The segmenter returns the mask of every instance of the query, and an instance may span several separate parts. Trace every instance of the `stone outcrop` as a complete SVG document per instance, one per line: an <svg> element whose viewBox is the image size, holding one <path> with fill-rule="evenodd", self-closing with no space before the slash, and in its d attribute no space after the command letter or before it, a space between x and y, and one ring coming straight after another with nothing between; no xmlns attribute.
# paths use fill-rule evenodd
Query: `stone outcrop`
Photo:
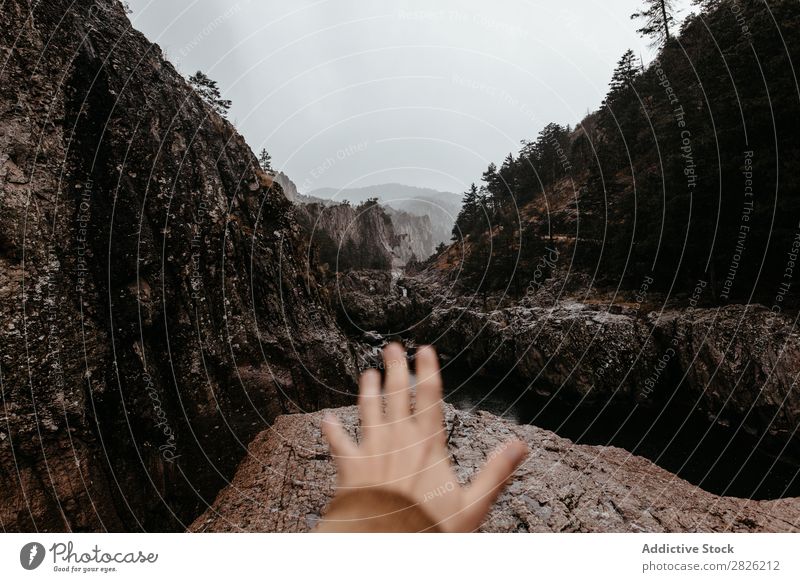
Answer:
<svg viewBox="0 0 800 582"><path fill-rule="evenodd" d="M392 272L371 270L356 270L337 274L327 285L331 303L336 307L340 325L345 329L356 334L364 332L376 332L382 336L409 336L406 326L406 316L414 311L407 291Z"/></svg>
<svg viewBox="0 0 800 582"><path fill-rule="evenodd" d="M659 316L649 314L663 347L663 359L674 353L674 366L684 378L684 384L693 390L706 412L724 422L735 425L741 422L745 429L756 435L781 439L800 436L800 391L797 386L800 375L800 330L788 316L776 315L761 305L732 305L716 309L700 309L687 312L669 311Z"/></svg>
<svg viewBox="0 0 800 582"><path fill-rule="evenodd" d="M180 530L233 473L251 438L280 413L349 402L342 389L354 386L355 356L318 293L321 288L306 272L307 243L282 192L258 167L255 157L233 126L210 109L152 44L132 28L118 0L86 2L10 0L0 12L0 268L0 378L3 406L0 412L0 525L5 531L104 530Z"/></svg>
<svg viewBox="0 0 800 582"><path fill-rule="evenodd" d="M635 397L657 358L658 353L645 322L624 314L592 309L580 303L566 302L550 308L516 306L487 312L462 306L436 308L414 328L417 340L436 344L439 350L464 363L470 370L487 366L491 369L509 371L532 385L539 393L550 394L561 391L567 396L578 399L605 399L612 395Z"/></svg>
<svg viewBox="0 0 800 582"><path fill-rule="evenodd" d="M796 389L800 367L800 332L788 316L776 315L759 305L731 305L719 308L668 308L659 312L643 310L638 305L585 303L570 297L555 301L509 300L499 308L477 296L458 295L444 282L422 276L398 279L393 286L376 293L363 288L367 277L352 277L338 287L337 304L340 320L360 329L386 334L401 334L420 343L434 343L441 354L458 361L458 366L470 371L482 369L509 377L545 396L553 395L567 402L600 403L622 398L647 406L657 406L677 394L719 424L741 428L779 449L785 445L790 456L800 457L800 392Z"/></svg>
<svg viewBox="0 0 800 582"><path fill-rule="evenodd" d="M338 271L354 269L398 269L417 257L416 253L421 245L430 245L430 224L426 219L390 211L373 201L369 200L356 206L346 203L302 203L297 205L297 212L308 238L318 249L321 261Z"/></svg>
<svg viewBox="0 0 800 582"><path fill-rule="evenodd" d="M450 244L453 226L461 207L462 195L451 192L445 192L427 188L422 188L395 183L388 183L366 187L344 188L320 188L304 193L319 199L342 201L349 200L355 203L359 203L376 196L382 206L420 217L428 217L431 224L431 235L433 248L441 243ZM419 260L426 258L418 255Z"/></svg>
<svg viewBox="0 0 800 582"><path fill-rule="evenodd" d="M274 175L274 179L280 186L287 199L294 202L298 200L300 196L296 185L283 171L279 171Z"/></svg>
<svg viewBox="0 0 800 582"><path fill-rule="evenodd" d="M425 215L416 215L386 206L386 211L391 218L394 231L399 239L397 252L404 265L414 260L421 261L426 259L433 254L434 250L433 232L430 218Z"/></svg>
<svg viewBox="0 0 800 582"><path fill-rule="evenodd" d="M532 453L516 473L512 483L495 504L480 531L491 532L788 532L800 530L800 499L753 501L712 495L663 470L647 460L615 447L579 446L548 431L531 426L518 426L486 413L455 412L451 406L445 409L450 451L460 480L466 483L499 444L513 436L526 440ZM197 532L308 532L319 520L334 491L335 467L320 432L321 412L310 414L280 416L271 428L261 433L250 445L249 452L229 486L222 491L211 506L188 529ZM357 414L355 406L334 411L356 436Z"/></svg>

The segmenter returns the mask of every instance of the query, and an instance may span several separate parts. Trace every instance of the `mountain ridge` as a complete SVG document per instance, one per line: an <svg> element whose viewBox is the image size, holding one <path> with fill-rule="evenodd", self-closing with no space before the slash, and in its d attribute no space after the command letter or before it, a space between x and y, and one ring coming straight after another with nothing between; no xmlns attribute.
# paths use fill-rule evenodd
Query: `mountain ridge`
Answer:
<svg viewBox="0 0 800 582"><path fill-rule="evenodd" d="M377 198L381 204L418 216L428 216L431 222L433 247L450 243L453 227L461 206L462 194L396 183L387 183L355 188L337 188L329 187L319 188L303 194L316 198L341 201L348 200L357 204L371 198Z"/></svg>

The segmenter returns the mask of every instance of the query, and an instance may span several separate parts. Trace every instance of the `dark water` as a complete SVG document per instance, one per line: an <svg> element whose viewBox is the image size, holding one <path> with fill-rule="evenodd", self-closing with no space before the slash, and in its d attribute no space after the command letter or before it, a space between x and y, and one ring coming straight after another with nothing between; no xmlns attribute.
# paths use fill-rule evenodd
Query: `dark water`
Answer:
<svg viewBox="0 0 800 582"><path fill-rule="evenodd" d="M771 451L755 437L735 428L727 428L713 422L704 414L693 411L686 398L675 397L672 403L646 407L626 401L616 401L605 407L603 402L577 406L538 394L517 382L509 381L499 383L493 378L470 378L445 370L446 400L461 410L485 410L520 423L528 423L550 430L579 444L618 446L646 458L695 485L715 494L757 499L771 499L800 496L800 468L798 443L794 442L782 452L782 446L773 444Z"/></svg>

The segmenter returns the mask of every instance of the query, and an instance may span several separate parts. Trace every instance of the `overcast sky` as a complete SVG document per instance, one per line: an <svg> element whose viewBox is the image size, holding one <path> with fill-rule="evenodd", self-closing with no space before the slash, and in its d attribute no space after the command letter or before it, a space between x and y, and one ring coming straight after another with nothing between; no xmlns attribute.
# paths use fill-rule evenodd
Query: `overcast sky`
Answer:
<svg viewBox="0 0 800 582"><path fill-rule="evenodd" d="M229 116L256 152L265 147L272 153L274 167L284 170L304 193L321 186L346 187L392 182L462 192L492 161L499 162L509 152L517 153L521 139L532 139L548 121L574 124L602 101L614 64L628 47L648 60L647 43L638 37L629 15L639 6L640 0L420 0L416 1L298 0L129 0L134 25L163 48L168 58L187 76L199 68L218 82L226 98L234 102Z"/></svg>

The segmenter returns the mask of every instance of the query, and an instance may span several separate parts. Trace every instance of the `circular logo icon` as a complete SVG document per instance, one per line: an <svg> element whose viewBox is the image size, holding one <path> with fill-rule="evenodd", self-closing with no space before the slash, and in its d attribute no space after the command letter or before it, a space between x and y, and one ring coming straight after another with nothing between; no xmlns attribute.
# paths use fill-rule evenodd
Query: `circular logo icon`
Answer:
<svg viewBox="0 0 800 582"><path fill-rule="evenodd" d="M40 566L45 557L45 549L43 545L37 542L30 542L23 546L20 552L20 562L23 568L27 570L33 570Z"/></svg>

